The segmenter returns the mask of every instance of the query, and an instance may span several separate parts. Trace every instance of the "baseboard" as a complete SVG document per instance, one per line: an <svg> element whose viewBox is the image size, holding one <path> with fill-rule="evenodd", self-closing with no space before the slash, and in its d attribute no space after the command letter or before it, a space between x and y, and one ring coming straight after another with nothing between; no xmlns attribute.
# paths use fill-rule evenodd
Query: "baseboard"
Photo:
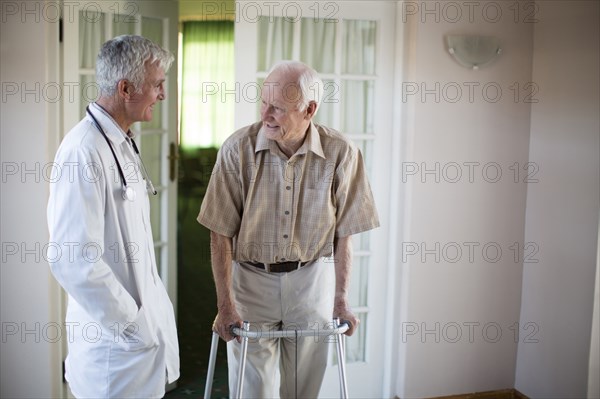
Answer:
<svg viewBox="0 0 600 399"><path fill-rule="evenodd" d="M515 389L504 389L506 390L501 390L480 392L465 394L447 396L433 397L427 399L529 399L529 398ZM400 399L397 396L396 399Z"/></svg>

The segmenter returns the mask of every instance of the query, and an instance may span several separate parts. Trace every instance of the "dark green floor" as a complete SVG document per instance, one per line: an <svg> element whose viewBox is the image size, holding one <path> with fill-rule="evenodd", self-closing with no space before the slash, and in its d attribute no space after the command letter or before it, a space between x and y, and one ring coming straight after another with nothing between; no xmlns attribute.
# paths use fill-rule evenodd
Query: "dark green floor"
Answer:
<svg viewBox="0 0 600 399"><path fill-rule="evenodd" d="M178 326L181 367L181 375L176 388L166 395L165 399L203 398L211 343L211 326L216 313L216 298L210 263L209 231L195 221L201 201L197 194L182 187L179 191L178 230ZM212 398L228 398L225 342L220 341L212 393Z"/></svg>

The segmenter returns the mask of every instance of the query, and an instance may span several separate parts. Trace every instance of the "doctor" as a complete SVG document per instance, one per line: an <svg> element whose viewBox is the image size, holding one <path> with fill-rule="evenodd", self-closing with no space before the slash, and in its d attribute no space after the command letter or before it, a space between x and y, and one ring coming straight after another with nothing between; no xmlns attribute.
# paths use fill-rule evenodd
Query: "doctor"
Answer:
<svg viewBox="0 0 600 399"><path fill-rule="evenodd" d="M171 383L179 377L178 341L173 307L157 271L149 213L149 196L156 193L144 168L130 127L135 121L151 121L154 105L165 98L164 89L165 74L173 60L173 55L144 37L127 35L114 38L103 45L97 58L96 77L100 92L99 100L88 107L86 116L64 137L54 161L61 174L52 180L47 213L51 244L47 255L53 275L69 295L65 326L68 337L68 355L66 361L66 378L74 395L79 398L159 398L164 395L166 383Z"/></svg>

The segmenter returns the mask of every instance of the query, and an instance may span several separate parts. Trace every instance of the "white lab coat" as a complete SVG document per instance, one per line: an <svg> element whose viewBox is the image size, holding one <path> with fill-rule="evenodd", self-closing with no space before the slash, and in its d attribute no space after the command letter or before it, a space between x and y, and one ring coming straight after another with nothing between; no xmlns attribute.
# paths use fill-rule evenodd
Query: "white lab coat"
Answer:
<svg viewBox="0 0 600 399"><path fill-rule="evenodd" d="M66 361L66 378L75 397L114 398L158 398L164 395L165 382L174 382L179 376L179 356L177 334L173 307L157 271L149 213L149 199L136 155L124 133L108 115L92 104L90 109L106 133L121 165L128 184L137 192L135 201L125 200L122 195L123 188L116 163L107 142L88 115L66 135L57 153L50 182L50 197L48 205L48 221L50 236L47 255L52 272L69 296L65 327L68 339L68 355Z"/></svg>

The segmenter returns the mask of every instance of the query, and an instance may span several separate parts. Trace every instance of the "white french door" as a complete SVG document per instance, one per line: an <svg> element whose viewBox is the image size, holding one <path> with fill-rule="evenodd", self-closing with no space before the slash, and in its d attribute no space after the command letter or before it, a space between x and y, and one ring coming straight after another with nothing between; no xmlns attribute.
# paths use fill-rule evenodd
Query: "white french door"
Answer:
<svg viewBox="0 0 600 399"><path fill-rule="evenodd" d="M71 97L65 97L63 104L63 133L71 129L85 114L85 107L97 98L98 92L95 82L95 60L101 45L107 40L122 34L134 34L141 35L159 44L175 54L177 50L177 33L178 7L171 1L86 1L70 2L70 7L63 9L70 12L63 14L63 83L73 88ZM160 275L174 304L176 303L176 207L177 185L176 176L177 118L177 89L176 80L177 68L176 60L169 71L165 85L166 99L156 104L153 121L133 124L132 131L136 134L142 158L158 194L150 197L152 224L156 257Z"/></svg>
<svg viewBox="0 0 600 399"><path fill-rule="evenodd" d="M135 34L144 36L176 54L177 44L178 7L176 2L168 0L143 1L139 0L128 0L94 1L80 0L76 2L64 1L62 9L62 77L63 87L68 88L62 102L62 135L67 132L84 117L86 106L97 99L98 91L95 82L95 60L101 46L106 40L122 34ZM158 194L150 197L151 217L156 258L159 273L177 313L176 205L177 195L177 56L168 73L165 85L166 100L156 104L152 121L134 124L131 129L136 135L142 159Z"/></svg>
<svg viewBox="0 0 600 399"><path fill-rule="evenodd" d="M236 104L236 129L259 119L260 87L272 65L278 60L291 59L307 63L319 72L325 84L325 96L314 121L341 131L354 141L362 151L377 205L382 227L378 229L354 236L354 255L350 297L352 307L362 321L359 330L346 341L346 357L349 393L351 397L369 398L381 398L384 391L384 352L386 300L386 287L389 220L390 174L392 139L392 115L395 2L375 1L352 1L318 2L314 1L250 2L238 1L236 5L235 48L237 90L242 94ZM335 351L331 350L332 355L320 397L338 397L339 387Z"/></svg>

